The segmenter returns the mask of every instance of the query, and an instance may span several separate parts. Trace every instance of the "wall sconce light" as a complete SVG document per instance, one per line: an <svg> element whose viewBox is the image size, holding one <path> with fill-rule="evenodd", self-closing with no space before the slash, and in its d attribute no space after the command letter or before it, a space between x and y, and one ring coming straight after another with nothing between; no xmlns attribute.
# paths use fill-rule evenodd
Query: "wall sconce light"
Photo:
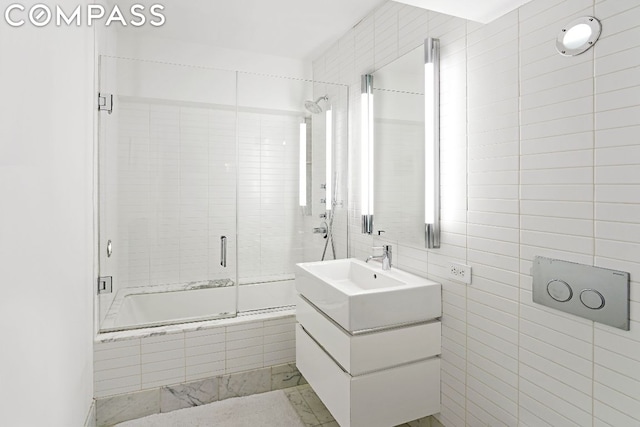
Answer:
<svg viewBox="0 0 640 427"><path fill-rule="evenodd" d="M425 66L424 70L425 78L425 194L425 248L440 248L440 242L440 81L439 70L440 58L440 45L438 39L429 38L425 39Z"/></svg>
<svg viewBox="0 0 640 427"><path fill-rule="evenodd" d="M300 124L299 143L299 207L307 207L307 126L306 121Z"/></svg>
<svg viewBox="0 0 640 427"><path fill-rule="evenodd" d="M374 198L373 192L374 184L373 170L374 152L374 136L373 132L374 122L373 97L373 76L368 74L361 76L361 158L360 166L361 170L361 204L362 226L362 233L367 234L372 234L373 230Z"/></svg>
<svg viewBox="0 0 640 427"><path fill-rule="evenodd" d="M585 52L595 45L601 33L602 28L599 20L594 17L586 16L574 20L561 29L556 40L556 48L561 55L566 56L575 56Z"/></svg>
<svg viewBox="0 0 640 427"><path fill-rule="evenodd" d="M325 149L326 157L326 210L331 210L333 206L333 195L332 172L332 162L333 158L332 147L333 142L332 135L333 137L332 120L332 110L327 107L326 114L326 151Z"/></svg>

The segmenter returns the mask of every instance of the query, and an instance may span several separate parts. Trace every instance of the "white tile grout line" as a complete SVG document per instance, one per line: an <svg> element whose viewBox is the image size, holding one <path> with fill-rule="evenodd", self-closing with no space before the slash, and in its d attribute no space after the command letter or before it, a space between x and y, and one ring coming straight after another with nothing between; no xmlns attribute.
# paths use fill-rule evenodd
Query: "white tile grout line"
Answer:
<svg viewBox="0 0 640 427"><path fill-rule="evenodd" d="M592 71L592 265L595 265L596 253L596 154L596 130L597 126L596 119L596 67L597 51L593 48ZM595 337L595 322L591 322L592 333L591 352L591 363L592 367L591 378L591 426L594 427L595 423ZM595 16L596 6L596 0L593 0L593 5L592 16Z"/></svg>
<svg viewBox="0 0 640 427"><path fill-rule="evenodd" d="M522 258L522 245L520 232L522 229L522 210L521 206L522 194L521 170L522 172L522 144L521 140L522 112L521 76L522 70L522 61L520 45L521 41L521 23L520 8L518 8L516 13L517 25L517 31L518 79L518 84L517 88L518 94L518 126L519 130L518 135L518 174L517 178L518 182L518 213L519 221L518 244L518 263ZM521 287L522 283L520 275L518 273L518 316L517 329L518 361L516 366L517 370L517 419L519 423L521 419L521 404L520 395L521 383L520 362L521 334L521 311L522 305L521 294L522 296Z"/></svg>
<svg viewBox="0 0 640 427"><path fill-rule="evenodd" d="M469 253L469 243L467 238L468 234L469 214L469 189L470 185L469 178L470 174L469 163L469 132L470 128L469 115L469 93L468 89L469 75L469 33L468 28L469 22L465 19L465 100L465 138L466 186L465 190L466 194L465 209L465 264L468 265ZM469 423L467 415L468 411L467 403L468 399L469 365L469 325L468 320L469 306L469 296L468 285L465 285L465 387L464 418L465 424Z"/></svg>

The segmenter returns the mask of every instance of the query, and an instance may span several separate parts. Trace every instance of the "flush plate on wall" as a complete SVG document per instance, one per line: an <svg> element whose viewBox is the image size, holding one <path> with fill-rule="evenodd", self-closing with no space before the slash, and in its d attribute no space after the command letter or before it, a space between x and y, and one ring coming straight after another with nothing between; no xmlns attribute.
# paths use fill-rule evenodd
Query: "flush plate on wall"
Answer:
<svg viewBox="0 0 640 427"><path fill-rule="evenodd" d="M629 330L629 273L537 256L534 260L532 269L533 283L533 301L537 303L624 330Z"/></svg>

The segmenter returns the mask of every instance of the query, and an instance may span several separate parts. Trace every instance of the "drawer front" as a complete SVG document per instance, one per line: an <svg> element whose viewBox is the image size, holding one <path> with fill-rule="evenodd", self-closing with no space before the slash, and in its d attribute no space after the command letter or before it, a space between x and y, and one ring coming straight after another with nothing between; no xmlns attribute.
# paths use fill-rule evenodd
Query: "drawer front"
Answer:
<svg viewBox="0 0 640 427"><path fill-rule="evenodd" d="M296 329L296 363L297 367L341 427L351 427L350 416L350 383L351 377L341 369L318 345L298 323Z"/></svg>
<svg viewBox="0 0 640 427"><path fill-rule="evenodd" d="M397 425L440 412L440 359L436 357L397 367L353 377L343 371L311 337L300 324L296 324L296 363L300 371L341 427L387 427Z"/></svg>
<svg viewBox="0 0 640 427"><path fill-rule="evenodd" d="M296 319L305 329L347 372L351 372L351 361L350 336L344 331L329 320L309 303L298 295L296 305Z"/></svg>
<svg viewBox="0 0 640 427"><path fill-rule="evenodd" d="M440 358L433 358L385 370L354 377L351 382L351 426L356 427L386 427L399 425L440 412Z"/></svg>
<svg viewBox="0 0 640 427"><path fill-rule="evenodd" d="M355 376L370 372L405 364L433 357L441 354L441 326L440 321L430 323L411 326L355 336L351 339L351 375Z"/></svg>
<svg viewBox="0 0 640 427"><path fill-rule="evenodd" d="M338 364L353 376L359 375L433 357L441 353L441 325L439 321L359 335L350 335L329 320L314 307L298 295L296 316L299 323L303 325L305 329L331 356Z"/></svg>

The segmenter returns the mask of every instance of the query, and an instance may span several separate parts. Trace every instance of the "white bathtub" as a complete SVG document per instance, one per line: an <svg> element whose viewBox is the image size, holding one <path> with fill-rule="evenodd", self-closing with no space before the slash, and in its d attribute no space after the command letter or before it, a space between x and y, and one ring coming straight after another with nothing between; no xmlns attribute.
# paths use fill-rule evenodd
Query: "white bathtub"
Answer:
<svg viewBox="0 0 640 427"><path fill-rule="evenodd" d="M94 397L101 398L149 390L159 391L159 387L196 381L243 372L247 375L257 374L260 379L256 384L262 384L264 368L295 363L295 306L244 312L232 317L201 321L178 323L146 328L139 328L96 334L94 346ZM253 338L248 346L242 345L241 351L236 350L245 340L248 331ZM114 369L114 366L123 366L123 361L127 368ZM142 354L152 355L155 357L146 357ZM166 367L171 362L171 368Z"/></svg>
<svg viewBox="0 0 640 427"><path fill-rule="evenodd" d="M119 291L101 327L101 332L108 332L210 320L236 316L236 309L240 313L295 306L295 280L289 279L262 283L242 284L236 288L235 286L226 286L185 289L188 285L175 285L164 287L159 292L156 288L130 288ZM236 291L238 295L236 306Z"/></svg>

